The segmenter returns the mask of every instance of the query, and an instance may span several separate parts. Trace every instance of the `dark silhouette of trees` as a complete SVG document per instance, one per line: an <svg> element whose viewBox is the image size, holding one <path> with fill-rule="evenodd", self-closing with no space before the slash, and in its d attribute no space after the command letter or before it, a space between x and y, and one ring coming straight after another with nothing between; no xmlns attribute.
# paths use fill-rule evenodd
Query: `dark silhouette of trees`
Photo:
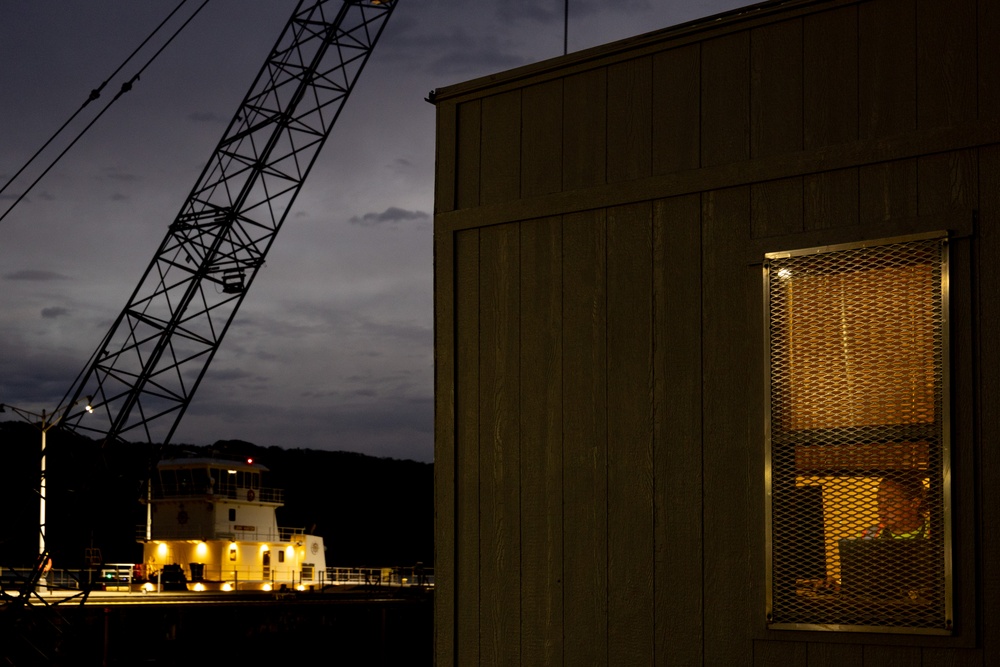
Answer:
<svg viewBox="0 0 1000 667"><path fill-rule="evenodd" d="M433 465L414 461L372 457L356 453L265 447L238 440L219 441L210 446L170 445L164 447L138 443L115 443L104 447L92 439L54 429L48 433L48 545L58 568L83 567L86 547L100 548L104 562L139 562L142 548L134 540L145 521L144 492L148 469L159 458L194 456L241 459L250 456L270 470L265 485L284 489L285 506L278 510L279 525L307 529L325 538L329 566L407 566L433 563ZM0 486L0 507L4 508L0 538L0 566L25 567L33 561L38 549L38 480L40 441L38 430L26 422L0 422L0 453L4 474Z"/></svg>

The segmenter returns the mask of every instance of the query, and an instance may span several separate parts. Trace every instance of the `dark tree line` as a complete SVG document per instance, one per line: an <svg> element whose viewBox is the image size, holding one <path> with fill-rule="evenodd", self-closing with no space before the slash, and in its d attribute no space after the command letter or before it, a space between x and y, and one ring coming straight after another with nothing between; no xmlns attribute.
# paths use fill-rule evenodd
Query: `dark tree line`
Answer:
<svg viewBox="0 0 1000 667"><path fill-rule="evenodd" d="M264 447L241 441L220 441L210 446L172 445L164 447L138 443L117 443L103 447L92 439L54 429L48 432L47 479L47 545L58 568L83 567L87 548L98 548L105 563L141 561L141 547L135 540L145 521L144 491L149 469L158 459L193 456L241 459L250 456L270 470L264 485L284 489L285 506L278 509L278 525L306 529L323 536L328 549L327 562L330 566L389 566L433 563L433 465L414 461L372 457L356 453ZM40 432L30 424L10 421L0 423L0 506L4 511L0 533L0 565L11 567L30 566L38 551Z"/></svg>

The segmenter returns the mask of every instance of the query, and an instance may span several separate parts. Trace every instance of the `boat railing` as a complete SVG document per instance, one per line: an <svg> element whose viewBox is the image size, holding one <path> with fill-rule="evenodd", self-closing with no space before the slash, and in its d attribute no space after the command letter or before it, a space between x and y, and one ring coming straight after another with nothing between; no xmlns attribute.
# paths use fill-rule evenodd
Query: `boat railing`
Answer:
<svg viewBox="0 0 1000 667"><path fill-rule="evenodd" d="M219 539L235 541L272 542L281 543L294 543L303 539L306 535L305 528L291 527L278 527L277 533L271 530L249 531L215 531L182 526L169 528L158 527L153 530L150 540L182 540L197 539L202 540ZM138 542L145 542L147 526L143 524L137 524L135 536Z"/></svg>
<svg viewBox="0 0 1000 667"><path fill-rule="evenodd" d="M134 576L135 564L111 564L100 567L73 569L50 569L40 579L34 590L58 591L63 590L76 591L96 587L104 591L108 585L130 583ZM0 572L0 592L7 593L20 590L32 572L30 568L4 568Z"/></svg>
<svg viewBox="0 0 1000 667"><path fill-rule="evenodd" d="M412 566L398 567L328 567L325 572L320 573L321 581L326 585L356 585L379 586L434 586L434 573L433 568L418 564Z"/></svg>
<svg viewBox="0 0 1000 667"><path fill-rule="evenodd" d="M434 572L432 568L417 564L403 567L330 567L304 575L301 569L281 570L275 567L267 578L260 578L260 567L244 566L206 566L195 573L186 568L188 590L199 590L198 584L217 584L214 589L237 591L282 590L319 590L339 586L392 587L434 587ZM106 564L100 567L77 569L51 569L34 589L39 592L80 591L84 589L125 592L140 592L148 585L147 578L155 579L159 571L147 572L139 564ZM3 568L0 574L0 593L9 594L19 591L30 572L27 568ZM155 586L144 590L158 590Z"/></svg>
<svg viewBox="0 0 1000 667"><path fill-rule="evenodd" d="M284 586L289 588L298 587L320 589L332 586L352 586L418 587L435 585L433 568L416 565L403 567L329 567L324 570L317 570L305 575L302 569L291 569L273 568L267 578L261 580L259 566L205 566L199 577L190 579L189 584L203 582L225 582L231 585L232 590L255 590L266 584L274 591Z"/></svg>
<svg viewBox="0 0 1000 667"><path fill-rule="evenodd" d="M306 532L306 528L290 527L283 527L279 526L278 530L279 530L280 541L285 542L295 542L305 538Z"/></svg>

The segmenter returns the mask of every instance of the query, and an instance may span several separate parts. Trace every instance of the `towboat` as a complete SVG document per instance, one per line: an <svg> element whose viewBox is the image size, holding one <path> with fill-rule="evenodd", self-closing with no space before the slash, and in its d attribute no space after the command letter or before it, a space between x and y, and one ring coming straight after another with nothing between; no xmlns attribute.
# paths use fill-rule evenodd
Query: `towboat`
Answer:
<svg viewBox="0 0 1000 667"><path fill-rule="evenodd" d="M147 522L138 539L143 545L143 562L137 573L149 590L255 590L259 591L306 590L323 586L326 570L325 545L322 537L306 533L304 529L278 527L276 511L283 503L283 490L266 486L266 467L250 459L239 461L209 458L185 458L159 461L147 498Z"/></svg>

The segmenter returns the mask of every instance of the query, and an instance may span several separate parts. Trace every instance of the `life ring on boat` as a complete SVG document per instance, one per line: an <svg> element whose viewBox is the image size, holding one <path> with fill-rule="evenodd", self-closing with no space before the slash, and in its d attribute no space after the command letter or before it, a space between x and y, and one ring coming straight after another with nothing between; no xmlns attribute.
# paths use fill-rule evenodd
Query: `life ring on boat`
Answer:
<svg viewBox="0 0 1000 667"><path fill-rule="evenodd" d="M249 501L253 501L255 497L255 492L251 489L247 491L247 500Z"/></svg>

